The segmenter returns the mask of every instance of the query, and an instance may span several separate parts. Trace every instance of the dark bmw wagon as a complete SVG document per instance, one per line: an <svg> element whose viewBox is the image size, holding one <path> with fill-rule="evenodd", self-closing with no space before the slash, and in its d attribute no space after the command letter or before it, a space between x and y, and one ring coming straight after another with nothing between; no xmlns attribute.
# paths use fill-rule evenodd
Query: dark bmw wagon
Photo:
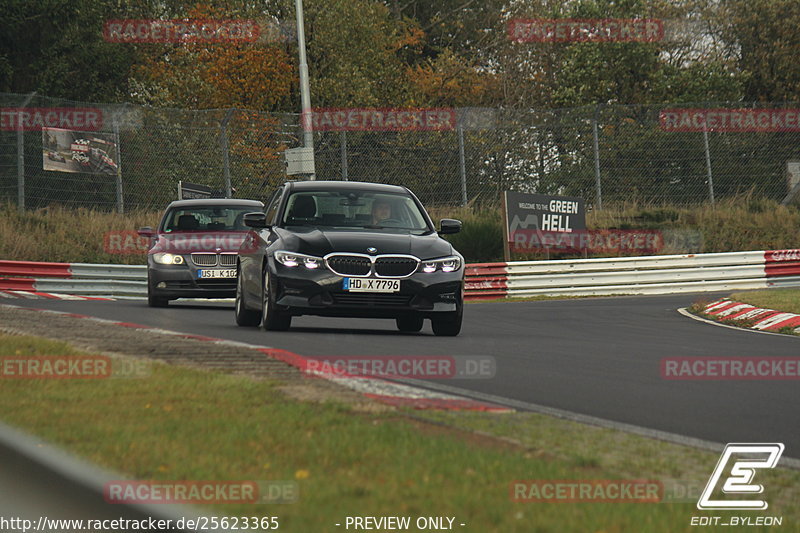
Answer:
<svg viewBox="0 0 800 533"><path fill-rule="evenodd" d="M460 332L463 312L464 258L439 235L460 232L461 222L444 218L438 231L416 196L405 187L368 183L333 181L287 182L274 193L265 211L245 214L244 223L254 230L240 248L237 267L236 320L240 326L262 326L268 330L287 330L294 315L309 315L395 319L399 331L420 332L425 319L430 319L434 334L454 336Z"/></svg>

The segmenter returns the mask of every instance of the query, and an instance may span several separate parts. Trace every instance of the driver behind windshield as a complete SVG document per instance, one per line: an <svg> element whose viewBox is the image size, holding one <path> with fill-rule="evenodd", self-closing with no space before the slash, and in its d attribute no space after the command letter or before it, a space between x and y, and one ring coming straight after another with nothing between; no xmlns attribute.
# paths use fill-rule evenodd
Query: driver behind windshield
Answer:
<svg viewBox="0 0 800 533"><path fill-rule="evenodd" d="M392 209L390 203L387 201L378 199L373 202L372 207L372 225L378 225L382 221L392 218Z"/></svg>

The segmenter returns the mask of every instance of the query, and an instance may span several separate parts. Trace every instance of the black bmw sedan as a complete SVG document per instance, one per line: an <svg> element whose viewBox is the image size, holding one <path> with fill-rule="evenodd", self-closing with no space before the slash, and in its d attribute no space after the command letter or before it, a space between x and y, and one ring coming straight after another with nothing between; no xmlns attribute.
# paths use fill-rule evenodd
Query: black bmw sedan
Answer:
<svg viewBox="0 0 800 533"><path fill-rule="evenodd" d="M264 212L247 213L244 223L253 229L239 251L237 267L236 320L240 326L262 326L268 330L287 330L293 316L306 315L395 319L399 331L420 332L425 318L430 320L435 335L455 336L460 332L463 312L464 259L441 235L461 231L461 222L443 218L438 232L418 199L405 187L368 183L333 181L287 182L274 193Z"/></svg>

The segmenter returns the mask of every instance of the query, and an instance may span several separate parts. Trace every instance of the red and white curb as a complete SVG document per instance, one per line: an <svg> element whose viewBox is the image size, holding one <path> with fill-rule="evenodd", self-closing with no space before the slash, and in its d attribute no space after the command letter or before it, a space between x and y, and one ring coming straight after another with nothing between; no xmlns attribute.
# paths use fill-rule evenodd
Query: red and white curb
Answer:
<svg viewBox="0 0 800 533"><path fill-rule="evenodd" d="M83 296L33 291L11 290L0 290L0 298L15 299L46 299L69 300L88 300L111 301L115 299L111 298Z"/></svg>
<svg viewBox="0 0 800 533"><path fill-rule="evenodd" d="M794 328L794 333L800 333L800 315L773 310L765 308L761 308L748 304L731 300L726 297L706 305L702 312L712 318L730 323L740 322L740 324L748 323L747 328L762 331L778 331L784 328Z"/></svg>
<svg viewBox="0 0 800 533"><path fill-rule="evenodd" d="M495 412L506 412L514 410L498 404L470 399L454 395L433 391L372 377L348 377L337 372L336 375L317 370L308 372L309 363L313 359L290 351L200 335L187 334L133 323L116 321L61 311L26 308L34 311L90 320L97 323L137 329L165 335L207 342L222 346L229 346L254 349L273 359L277 359L297 368L310 377L317 377L329 380L356 391L367 397L389 405L419 409L463 410ZM16 308L14 305L0 304L0 306Z"/></svg>

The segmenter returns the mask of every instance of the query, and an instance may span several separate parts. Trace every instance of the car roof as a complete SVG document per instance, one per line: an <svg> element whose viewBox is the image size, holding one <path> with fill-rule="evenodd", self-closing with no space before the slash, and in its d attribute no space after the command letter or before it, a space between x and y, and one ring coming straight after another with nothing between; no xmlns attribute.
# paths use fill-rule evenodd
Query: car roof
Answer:
<svg viewBox="0 0 800 533"><path fill-rule="evenodd" d="M257 200L241 199L209 198L204 199L195 199L174 201L169 204L168 208L177 207L192 207L215 206L238 206L261 207L265 206L262 202Z"/></svg>
<svg viewBox="0 0 800 533"><path fill-rule="evenodd" d="M408 193L408 189L402 186L384 184L367 182L345 181L310 180L308 181L295 181L287 182L287 185L293 190L301 191L304 190L361 190L372 192L399 193Z"/></svg>

